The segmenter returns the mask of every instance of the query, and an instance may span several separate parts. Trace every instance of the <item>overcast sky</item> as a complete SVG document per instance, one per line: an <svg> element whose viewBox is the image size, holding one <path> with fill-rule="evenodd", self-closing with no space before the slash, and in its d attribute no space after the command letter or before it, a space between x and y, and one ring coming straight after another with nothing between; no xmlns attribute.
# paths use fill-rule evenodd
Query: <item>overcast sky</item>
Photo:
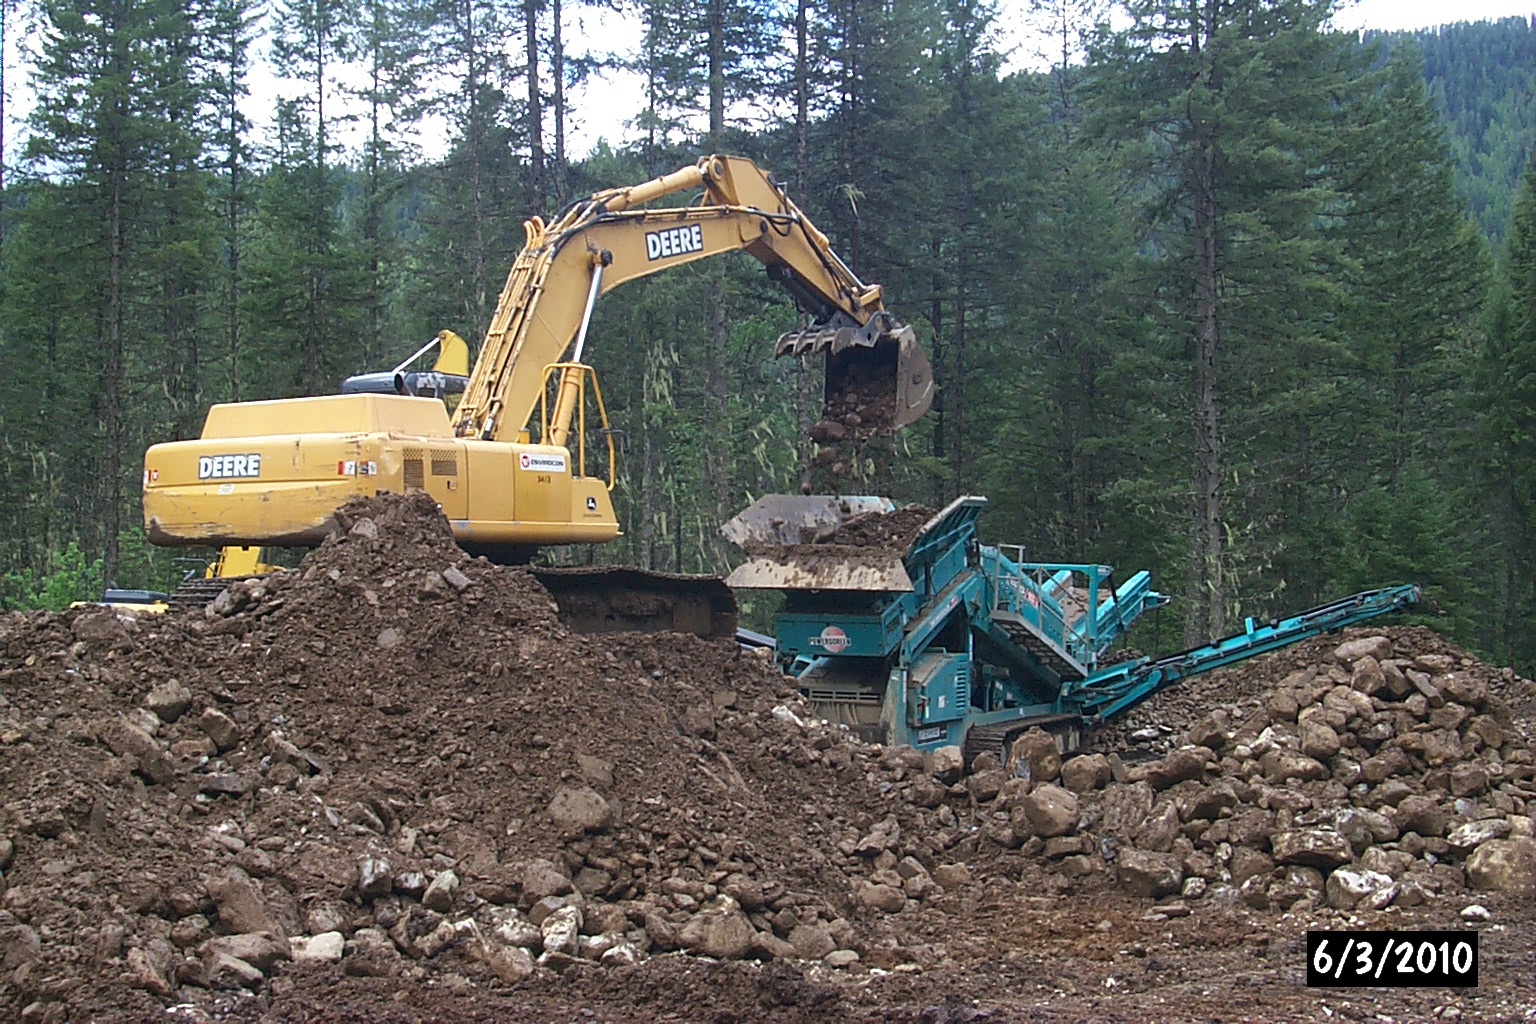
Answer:
<svg viewBox="0 0 1536 1024"><path fill-rule="evenodd" d="M644 98L638 77L624 72L610 72L570 91L567 146L573 159L587 153L602 137L617 145L632 137L627 125L638 113ZM1536 0L1462 0L1454 4L1424 0L1361 0L1344 4L1335 21L1340 28L1393 30L1420 28L1454 21L1472 21L1536 13ZM571 5L565 19L568 52L625 53L639 37L640 26L633 17ZM31 97L18 47L37 43L12 30L6 44L7 90L5 156L15 159ZM1044 44L1029 21L1029 0L999 0L1000 37L1013 67L1043 66L1039 52ZM259 130L270 124L277 97L298 92L302 86L279 78L266 60L265 43L258 44L258 61L250 80L251 94L243 108ZM423 124L416 141L426 156L440 153L445 143L445 126L440 123Z"/></svg>

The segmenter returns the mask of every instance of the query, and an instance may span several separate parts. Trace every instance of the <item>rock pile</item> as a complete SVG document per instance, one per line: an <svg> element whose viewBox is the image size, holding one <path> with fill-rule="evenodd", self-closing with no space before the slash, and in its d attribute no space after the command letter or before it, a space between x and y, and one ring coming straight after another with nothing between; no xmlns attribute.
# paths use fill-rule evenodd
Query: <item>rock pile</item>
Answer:
<svg viewBox="0 0 1536 1024"><path fill-rule="evenodd" d="M1536 850L1529 805L1536 796L1536 761L1505 697L1527 700L1531 684L1464 657L1427 629L1394 627L1386 630L1354 630L1348 641L1319 639L1255 664L1251 669L1206 681L1175 699L1204 713L1180 734L1169 729L1167 709L1156 703L1132 713L1130 722L1096 737L1102 750L1055 764L1053 744L1041 734L1020 739L1013 753L1036 787L993 800L1003 842L1057 860L1067 876L1113 876L1126 891L1143 897L1243 901L1253 908L1299 911L1322 906L1349 911L1411 906L1468 888L1528 894L1536 883ZM1250 696L1226 703L1235 689Z"/></svg>

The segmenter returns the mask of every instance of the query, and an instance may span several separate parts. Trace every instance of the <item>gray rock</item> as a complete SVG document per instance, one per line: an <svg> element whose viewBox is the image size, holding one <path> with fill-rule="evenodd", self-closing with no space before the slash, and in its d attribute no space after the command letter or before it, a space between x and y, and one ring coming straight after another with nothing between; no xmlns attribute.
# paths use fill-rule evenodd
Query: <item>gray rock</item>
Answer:
<svg viewBox="0 0 1536 1024"><path fill-rule="evenodd" d="M292 939L292 959L297 962L306 961L328 963L338 962L343 958L345 939L340 931L328 931L303 939Z"/></svg>
<svg viewBox="0 0 1536 1024"><path fill-rule="evenodd" d="M426 909L439 913L447 913L452 907L455 895L460 883L457 874L451 870L444 870L438 874L427 888L422 898L422 904Z"/></svg>
<svg viewBox="0 0 1536 1024"><path fill-rule="evenodd" d="M690 918L677 933L680 946L700 955L729 960L744 958L753 944L756 932L748 918L738 909L732 906L722 906L704 910Z"/></svg>
<svg viewBox="0 0 1536 1024"><path fill-rule="evenodd" d="M1102 754L1089 754L1074 757L1064 762L1061 768L1062 785L1067 789L1080 794L1091 792L1104 787L1110 783L1111 771L1107 758Z"/></svg>
<svg viewBox="0 0 1536 1024"><path fill-rule="evenodd" d="M1510 839L1493 839L1480 844L1468 858L1465 867L1466 878L1471 887L1478 890L1530 894L1536 883L1536 838L1517 837Z"/></svg>
<svg viewBox="0 0 1536 1024"><path fill-rule="evenodd" d="M1355 662L1351 679L1351 688L1368 695L1374 695L1387 687L1386 675L1377 659L1368 655Z"/></svg>
<svg viewBox="0 0 1536 1024"><path fill-rule="evenodd" d="M1009 753L1010 767L1022 761L1028 766L1030 780L1036 785L1053 781L1060 776L1063 765L1060 750L1054 737L1038 727L1033 727L1013 741Z"/></svg>
<svg viewBox="0 0 1536 1024"><path fill-rule="evenodd" d="M799 958L810 960L819 959L836 949L836 944L828 931L820 925L800 924L791 931L787 940Z"/></svg>
<svg viewBox="0 0 1536 1024"><path fill-rule="evenodd" d="M469 941L464 948L467 954L485 964L501 983L515 986L533 975L535 964L527 949L517 945L505 945L481 939Z"/></svg>
<svg viewBox="0 0 1536 1024"><path fill-rule="evenodd" d="M1272 847L1276 863L1307 866L1328 870L1350 862L1354 856L1349 841L1336 831L1329 829L1312 829L1279 832L1272 837Z"/></svg>
<svg viewBox="0 0 1536 1024"><path fill-rule="evenodd" d="M1321 897L1325 884L1323 874L1314 867L1293 864L1286 868L1281 878L1271 883L1268 888L1268 895L1271 902L1280 908L1289 908L1299 900L1308 899L1316 900Z"/></svg>
<svg viewBox="0 0 1536 1024"><path fill-rule="evenodd" d="M1178 892L1183 882L1183 871L1180 858L1172 854L1149 852L1133 849L1120 851L1115 863L1121 886L1133 895L1145 898L1158 898Z"/></svg>
<svg viewBox="0 0 1536 1024"><path fill-rule="evenodd" d="M280 936L284 934L275 917L268 909L259 887L244 871L238 868L232 868L205 881L205 888L216 907L220 922L232 933L250 933L263 932Z"/></svg>
<svg viewBox="0 0 1536 1024"><path fill-rule="evenodd" d="M898 845L902 832L895 816L889 816L874 826L871 831L856 842L855 851L858 855L869 858L877 857L881 852L893 849Z"/></svg>
<svg viewBox="0 0 1536 1024"><path fill-rule="evenodd" d="M857 952L852 950L843 949L831 952L823 958L823 962L834 968L846 968L860 961L860 956Z"/></svg>
<svg viewBox="0 0 1536 1024"><path fill-rule="evenodd" d="M548 811L557 829L566 834L603 831L611 825L614 815L613 808L601 795L589 787L559 786L548 806Z"/></svg>
<svg viewBox="0 0 1536 1024"><path fill-rule="evenodd" d="M1080 812L1078 800L1070 791L1054 785L1045 785L1036 789L1023 799L1021 806L1035 834L1045 838L1067 834L1075 830Z"/></svg>
<svg viewBox="0 0 1536 1024"><path fill-rule="evenodd" d="M278 961L292 959L293 954L287 939L267 933L243 933L213 937L204 944L205 951L225 953L248 963L265 973Z"/></svg>
<svg viewBox="0 0 1536 1024"><path fill-rule="evenodd" d="M933 879L946 890L950 890L962 886L970 884L972 878L971 873L964 863L941 864L934 868Z"/></svg>
<svg viewBox="0 0 1536 1024"><path fill-rule="evenodd" d="M149 733L123 718L116 718L100 724L96 730L99 737L114 753L133 760L139 773L154 784L167 785L175 780L175 767L169 756L163 751Z"/></svg>
<svg viewBox="0 0 1536 1024"><path fill-rule="evenodd" d="M197 719L196 724L215 745L221 753L234 748L239 744L241 737L240 729L235 722L226 715L214 708L206 708Z"/></svg>
<svg viewBox="0 0 1536 1024"><path fill-rule="evenodd" d="M546 859L538 858L527 862L523 869L522 886L524 895L529 902L536 902L550 896L561 896L571 893L573 888L571 879L552 862Z"/></svg>
<svg viewBox="0 0 1536 1024"><path fill-rule="evenodd" d="M580 909L573 906L562 906L544 919L540 926L544 954L561 953L572 956L578 955L579 941L582 918Z"/></svg>
<svg viewBox="0 0 1536 1024"><path fill-rule="evenodd" d="M1448 845L1457 850L1464 852L1470 851L1491 840L1507 838L1511 832L1511 824L1505 819L1486 819L1467 823L1451 831L1446 838Z"/></svg>
<svg viewBox="0 0 1536 1024"><path fill-rule="evenodd" d="M1145 824L1135 835L1135 845L1142 850L1165 853L1171 850L1174 839L1180 834L1180 818L1176 807L1170 802L1166 802L1161 805L1161 810L1150 815Z"/></svg>
<svg viewBox="0 0 1536 1024"><path fill-rule="evenodd" d="M202 961L209 986L216 989L234 989L241 988L254 989L265 979L261 971L251 964L225 953L214 952Z"/></svg>
<svg viewBox="0 0 1536 1024"><path fill-rule="evenodd" d="M947 745L935 749L931 754L929 771L932 776L946 785L952 784L960 779L964 771L964 756L959 746Z"/></svg>
<svg viewBox="0 0 1536 1024"><path fill-rule="evenodd" d="M1378 662L1391 656L1392 648L1391 641L1383 634L1347 641L1336 647L1333 653L1335 658L1344 665L1351 666L1364 657L1370 657Z"/></svg>
<svg viewBox="0 0 1536 1024"><path fill-rule="evenodd" d="M471 580L455 567L449 566L442 570L442 578L457 592L461 593L471 585Z"/></svg>
<svg viewBox="0 0 1536 1024"><path fill-rule="evenodd" d="M1305 756L1321 761L1326 761L1339 753L1341 745L1339 736L1327 723L1311 717L1300 724L1300 750Z"/></svg>
<svg viewBox="0 0 1536 1024"><path fill-rule="evenodd" d="M898 913L906 905L906 896L902 890L888 885L876 884L864 886L857 894L856 899L864 906L890 913Z"/></svg>
<svg viewBox="0 0 1536 1024"><path fill-rule="evenodd" d="M1161 760L1152 762L1137 770L1130 776L1132 781L1144 780L1150 784L1154 790L1160 791L1181 782L1204 777L1206 763L1215 757L1210 749L1202 747L1190 747L1173 751Z"/></svg>
<svg viewBox="0 0 1536 1024"><path fill-rule="evenodd" d="M370 855L359 859L357 871L357 887L359 895L365 899L387 895L394 888L390 862L382 857Z"/></svg>
<svg viewBox="0 0 1536 1024"><path fill-rule="evenodd" d="M164 722L173 723L179 719L191 705L193 698L192 693L176 679L171 679L152 688L146 697L145 706Z"/></svg>
<svg viewBox="0 0 1536 1024"><path fill-rule="evenodd" d="M980 772L972 775L965 780L966 789L977 803L987 803L996 797L1009 777L1005 771L999 768Z"/></svg>
<svg viewBox="0 0 1536 1024"><path fill-rule="evenodd" d="M1400 801L1391 817L1401 832L1415 832L1422 836L1444 836L1449 816L1436 798L1425 795L1409 795Z"/></svg>
<svg viewBox="0 0 1536 1024"><path fill-rule="evenodd" d="M1232 884L1240 886L1250 878L1258 876L1266 879L1275 867L1270 857L1256 850L1240 847L1234 849L1228 867L1232 877Z"/></svg>
<svg viewBox="0 0 1536 1024"><path fill-rule="evenodd" d="M1380 890L1391 888L1394 880L1388 875L1372 871L1347 867L1340 867L1328 874L1325 886L1328 904L1338 909L1351 910L1363 900Z"/></svg>

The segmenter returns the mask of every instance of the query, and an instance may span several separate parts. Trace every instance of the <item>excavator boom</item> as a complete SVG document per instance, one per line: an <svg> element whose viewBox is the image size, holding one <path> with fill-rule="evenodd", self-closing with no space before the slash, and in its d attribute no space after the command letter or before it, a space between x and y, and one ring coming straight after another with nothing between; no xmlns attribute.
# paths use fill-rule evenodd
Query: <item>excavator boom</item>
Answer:
<svg viewBox="0 0 1536 1024"><path fill-rule="evenodd" d="M540 401L544 367L558 362L575 341L572 362L580 362L587 324L596 298L628 281L729 251L744 250L757 258L814 318L811 328L782 336L775 347L775 355L826 355L826 410L842 420L855 413L860 438L890 432L919 418L932 400L932 372L912 332L883 308L881 286L864 283L838 258L827 239L769 176L744 157L710 156L687 168L639 185L605 191L575 203L550 225L535 217L524 224L528 241L509 274L453 426L456 436L509 440L527 425ZM548 443L563 444L569 429L574 389L562 380ZM703 189L697 205L646 210L643 204L694 188Z"/></svg>

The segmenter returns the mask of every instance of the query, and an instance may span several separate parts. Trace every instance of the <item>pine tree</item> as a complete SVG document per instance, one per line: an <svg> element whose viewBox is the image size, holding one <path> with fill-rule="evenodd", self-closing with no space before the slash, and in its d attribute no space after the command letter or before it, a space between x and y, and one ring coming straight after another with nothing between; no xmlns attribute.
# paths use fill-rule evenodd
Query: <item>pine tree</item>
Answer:
<svg viewBox="0 0 1536 1024"><path fill-rule="evenodd" d="M1325 268L1333 257L1319 220L1332 184L1327 159L1340 104L1350 104L1361 61L1351 41L1320 31L1333 6L1326 0L1260 0L1192 6L1167 0L1131 0L1129 28L1104 35L1094 46L1093 72L1102 86L1098 126L1144 148L1148 180L1159 185L1150 211L1160 221L1157 243L1170 249L1167 328L1188 340L1190 388L1191 512L1185 576L1185 641L1193 643L1224 633L1243 579L1234 543L1245 524L1235 517L1229 480L1243 473L1244 449L1261 424L1231 420L1232 398L1245 382L1294 370L1293 347L1313 336L1330 300Z"/></svg>
<svg viewBox="0 0 1536 1024"><path fill-rule="evenodd" d="M153 212L155 182L171 163L184 171L197 160L196 141L187 137L186 113L194 106L187 44L193 32L182 5L163 0L51 0L39 9L46 26L41 58L35 70L37 95L27 153L61 178L58 202L39 205L39 220L64 214L81 246L80 260L53 264L53 268L89 275L77 283L55 282L56 290L87 290L91 320L78 324L81 339L94 337L88 351L51 349L73 379L84 378L89 410L75 439L84 445L68 453L80 475L74 487L94 541L99 542L106 580L114 579L130 481L137 478L136 396L132 391L136 370L158 360L149 339L164 337L165 323L153 327L136 321L148 286L141 273L152 237L146 228L165 221Z"/></svg>

